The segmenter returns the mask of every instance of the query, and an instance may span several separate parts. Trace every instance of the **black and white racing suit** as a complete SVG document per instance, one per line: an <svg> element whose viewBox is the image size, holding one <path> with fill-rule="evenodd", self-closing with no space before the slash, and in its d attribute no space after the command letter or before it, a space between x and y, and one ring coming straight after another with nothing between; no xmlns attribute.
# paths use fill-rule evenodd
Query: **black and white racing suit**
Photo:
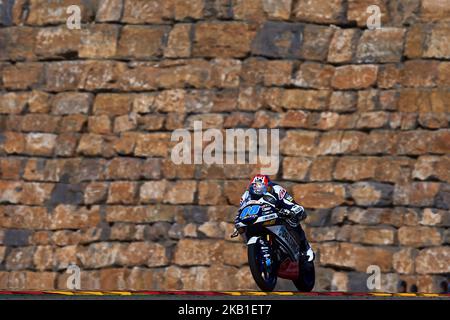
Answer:
<svg viewBox="0 0 450 320"><path fill-rule="evenodd" d="M300 240L300 249L305 255L310 248L311 248L306 238L305 233L300 225L300 221L304 220L307 216L307 215L303 207L296 203L291 195L281 186L277 184L271 183L268 194L269 194L275 198L275 203L276 208L280 210L281 215L285 216L288 223L297 234ZM259 200L257 199L252 199L250 192L247 189L241 197L240 204L241 209L247 202L251 200Z"/></svg>

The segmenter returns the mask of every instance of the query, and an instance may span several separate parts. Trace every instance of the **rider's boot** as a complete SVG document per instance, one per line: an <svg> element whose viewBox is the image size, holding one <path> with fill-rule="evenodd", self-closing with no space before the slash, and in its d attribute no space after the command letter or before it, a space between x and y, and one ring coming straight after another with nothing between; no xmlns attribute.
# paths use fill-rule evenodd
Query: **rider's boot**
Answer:
<svg viewBox="0 0 450 320"><path fill-rule="evenodd" d="M306 238L306 237L305 233L300 224L298 226L294 228L300 240L300 247L301 255L309 262L314 260L315 256L315 254L311 246Z"/></svg>

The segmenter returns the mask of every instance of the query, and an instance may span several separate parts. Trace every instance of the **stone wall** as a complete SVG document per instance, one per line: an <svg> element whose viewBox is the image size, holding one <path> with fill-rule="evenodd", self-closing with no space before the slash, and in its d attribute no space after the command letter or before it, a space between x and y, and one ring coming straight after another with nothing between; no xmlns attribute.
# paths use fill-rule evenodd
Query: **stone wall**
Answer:
<svg viewBox="0 0 450 320"><path fill-rule="evenodd" d="M281 132L281 168L276 178L309 210L305 228L317 254L317 290L366 291L367 266L378 265L382 272L382 290L397 291L402 280L406 290L441 292L450 272L450 127L450 0L104 0L96 1L68 0L6 0L0 3L0 289L65 289L69 263L80 265L82 289L228 290L256 288L246 265L246 252L241 240L229 240L238 199L250 176L258 170L255 166L175 165L170 161L171 133L178 128L191 128L194 121L203 121L204 128L279 128ZM66 7L76 4L81 8L82 24L80 31L68 29ZM368 5L380 6L382 29L367 30ZM285 282L278 289L290 288Z"/></svg>

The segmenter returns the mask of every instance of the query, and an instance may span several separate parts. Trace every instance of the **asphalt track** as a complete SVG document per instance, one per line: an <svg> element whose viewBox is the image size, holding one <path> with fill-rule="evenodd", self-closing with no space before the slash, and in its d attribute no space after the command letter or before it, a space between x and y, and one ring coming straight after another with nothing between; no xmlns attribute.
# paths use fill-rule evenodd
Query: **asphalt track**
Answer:
<svg viewBox="0 0 450 320"><path fill-rule="evenodd" d="M0 300L200 300L302 300L450 300L450 294L420 293L382 293L378 292L368 293L321 292L304 293L294 292L273 292L269 293L254 291L197 292L179 291L166 292L154 291L53 291L0 291Z"/></svg>

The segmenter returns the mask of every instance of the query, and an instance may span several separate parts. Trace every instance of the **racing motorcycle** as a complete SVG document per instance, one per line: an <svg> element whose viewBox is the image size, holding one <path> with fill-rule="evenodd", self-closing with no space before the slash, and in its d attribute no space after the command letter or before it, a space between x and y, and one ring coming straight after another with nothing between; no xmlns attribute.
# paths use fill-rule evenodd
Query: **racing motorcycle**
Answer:
<svg viewBox="0 0 450 320"><path fill-rule="evenodd" d="M273 291L276 285L278 277L291 280L299 291L308 292L313 289L315 282L314 253L311 248L302 248L305 244L291 226L286 222L285 218L279 216L279 211L275 206L275 199L271 194L266 194L261 199L250 201L240 208L235 223L236 231L230 236L235 237L241 235L247 243L248 257L248 261L251 272L254 279L259 288L263 291Z"/></svg>

